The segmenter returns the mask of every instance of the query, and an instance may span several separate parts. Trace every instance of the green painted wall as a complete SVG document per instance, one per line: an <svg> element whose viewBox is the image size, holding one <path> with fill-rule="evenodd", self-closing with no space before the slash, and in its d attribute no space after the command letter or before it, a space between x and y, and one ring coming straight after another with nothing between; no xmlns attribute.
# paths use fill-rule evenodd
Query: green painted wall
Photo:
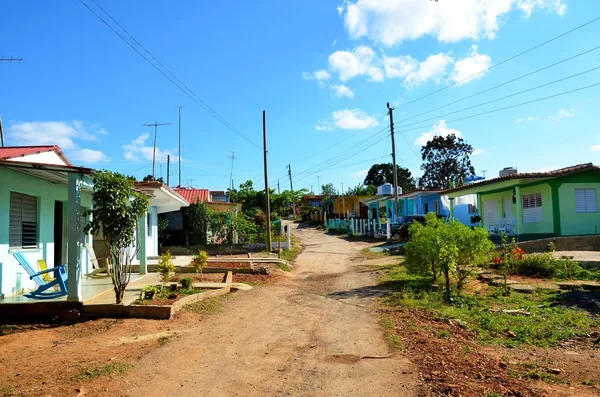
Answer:
<svg viewBox="0 0 600 397"><path fill-rule="evenodd" d="M21 273L21 283L23 288L35 288L35 283L29 279L26 272L17 262L9 249L9 225L10 191L17 192L38 197L38 236L39 248L34 250L25 250L25 256L32 265L37 268L37 259L44 259L49 267L54 267L54 211L55 201L64 201L64 228L67 228L66 216L68 212L67 197L67 185L56 184L5 168L0 168L0 294L12 295L16 293L17 273ZM91 192L81 192L81 205L87 208L91 207ZM91 272L91 267L85 249L82 249L83 273ZM63 239L65 246L67 241L65 231ZM66 262L66 250L64 250L63 261Z"/></svg>
<svg viewBox="0 0 600 397"><path fill-rule="evenodd" d="M539 192L542 196L542 221L534 223L523 223L523 231L519 233L527 234L554 233L553 222L552 197L550 184L545 183L521 188L520 191L521 195L525 195Z"/></svg>
<svg viewBox="0 0 600 397"><path fill-rule="evenodd" d="M559 205L561 216L561 235L576 235L595 234L600 233L600 212L589 213L577 213L575 202L575 189L579 188L596 189L597 208L600 209L600 177L598 183L564 183L558 188L559 200Z"/></svg>

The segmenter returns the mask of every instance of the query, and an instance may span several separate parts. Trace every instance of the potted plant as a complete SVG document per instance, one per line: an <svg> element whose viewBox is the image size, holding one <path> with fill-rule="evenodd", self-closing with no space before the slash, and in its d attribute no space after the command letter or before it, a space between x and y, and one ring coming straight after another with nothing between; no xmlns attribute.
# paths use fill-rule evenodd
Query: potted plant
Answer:
<svg viewBox="0 0 600 397"><path fill-rule="evenodd" d="M470 217L470 220L471 224L478 223L481 221L481 217L478 215L474 215Z"/></svg>

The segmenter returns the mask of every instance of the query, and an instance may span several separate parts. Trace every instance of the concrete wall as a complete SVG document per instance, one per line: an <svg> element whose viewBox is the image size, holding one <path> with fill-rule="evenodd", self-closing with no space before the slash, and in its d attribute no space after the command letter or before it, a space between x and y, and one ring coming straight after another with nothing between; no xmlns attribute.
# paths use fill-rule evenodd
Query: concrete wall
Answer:
<svg viewBox="0 0 600 397"><path fill-rule="evenodd" d="M595 212L577 213L575 202L575 189L583 188L590 189L596 189L597 208L600 209L600 183L564 183L558 188L561 229L561 235L565 236L572 235L581 235L596 234L600 233L600 212Z"/></svg>
<svg viewBox="0 0 600 397"><path fill-rule="evenodd" d="M63 211L64 215L63 222L63 262L66 263L67 258L66 254L67 240L66 230L67 226L66 216L68 212L67 193L67 185L56 184L5 168L0 168L0 293L8 296L22 292L17 290L17 277L21 278L21 287L27 289L36 289L36 284L30 280L26 272L17 262L11 254L16 251L9 249L9 224L10 192L17 192L37 197L38 207L38 248L34 249L21 250L31 265L37 270L37 259L44 259L49 267L54 267L54 250L59 248L54 245L54 215L55 201L60 201L64 203ZM91 272L91 267L86 250L82 246L82 255L83 273ZM81 205L87 208L91 207L91 193L81 192ZM85 241L89 241L90 236L85 236Z"/></svg>

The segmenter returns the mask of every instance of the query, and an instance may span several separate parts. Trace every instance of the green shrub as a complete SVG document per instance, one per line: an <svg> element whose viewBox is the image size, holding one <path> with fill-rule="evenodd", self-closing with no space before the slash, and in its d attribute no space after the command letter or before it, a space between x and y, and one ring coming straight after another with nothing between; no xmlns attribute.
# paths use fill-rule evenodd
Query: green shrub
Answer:
<svg viewBox="0 0 600 397"><path fill-rule="evenodd" d="M556 260L550 253L543 253L541 254L533 254L525 255L516 265L513 270L513 273L524 276L532 276L544 278L553 278L557 273L561 264L559 260Z"/></svg>
<svg viewBox="0 0 600 397"><path fill-rule="evenodd" d="M181 280L182 288L185 289L189 289L192 283L192 278L186 277Z"/></svg>
<svg viewBox="0 0 600 397"><path fill-rule="evenodd" d="M175 266L173 263L172 256L169 250L167 252L161 255L161 258L158 264L158 271L160 274L160 278L163 283L168 282L170 274L175 271Z"/></svg>
<svg viewBox="0 0 600 397"><path fill-rule="evenodd" d="M208 259L208 254L206 251L200 250L197 255L195 255L192 259L192 264L194 268L195 268L197 273L202 273L203 268L206 266Z"/></svg>

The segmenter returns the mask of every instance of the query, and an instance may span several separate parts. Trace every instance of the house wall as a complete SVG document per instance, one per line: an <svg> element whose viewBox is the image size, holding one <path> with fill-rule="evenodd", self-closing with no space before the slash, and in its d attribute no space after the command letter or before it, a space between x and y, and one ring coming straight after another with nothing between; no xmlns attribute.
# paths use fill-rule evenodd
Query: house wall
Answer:
<svg viewBox="0 0 600 397"><path fill-rule="evenodd" d="M581 188L596 189L597 208L600 209L600 183L563 183L558 189L561 235L565 236L574 235L579 235L596 234L600 232L600 212L596 212L576 213L575 189Z"/></svg>
<svg viewBox="0 0 600 397"><path fill-rule="evenodd" d="M48 267L54 267L54 252L55 248L54 241L54 213L55 201L60 201L64 203L63 211L64 215L63 228L63 261L66 262L66 249L67 243L66 230L67 226L66 217L68 210L68 192L67 185L56 184L6 168L0 168L0 293L7 296L22 292L16 290L18 274L20 272L21 287L27 289L36 289L35 283L30 280L26 272L17 262L11 254L17 251L9 249L9 226L10 192L17 192L38 197L38 249L21 250L31 265L37 269L37 259L44 259ZM86 249L82 246L82 264L84 274L92 271ZM81 205L87 208L91 207L91 193L81 191ZM86 234L85 241L91 241L90 236Z"/></svg>
<svg viewBox="0 0 600 397"><path fill-rule="evenodd" d="M11 157L10 161L24 162L29 162L45 164L62 165L67 165L63 159L54 151L48 151L44 152L25 155L20 157L12 158Z"/></svg>

